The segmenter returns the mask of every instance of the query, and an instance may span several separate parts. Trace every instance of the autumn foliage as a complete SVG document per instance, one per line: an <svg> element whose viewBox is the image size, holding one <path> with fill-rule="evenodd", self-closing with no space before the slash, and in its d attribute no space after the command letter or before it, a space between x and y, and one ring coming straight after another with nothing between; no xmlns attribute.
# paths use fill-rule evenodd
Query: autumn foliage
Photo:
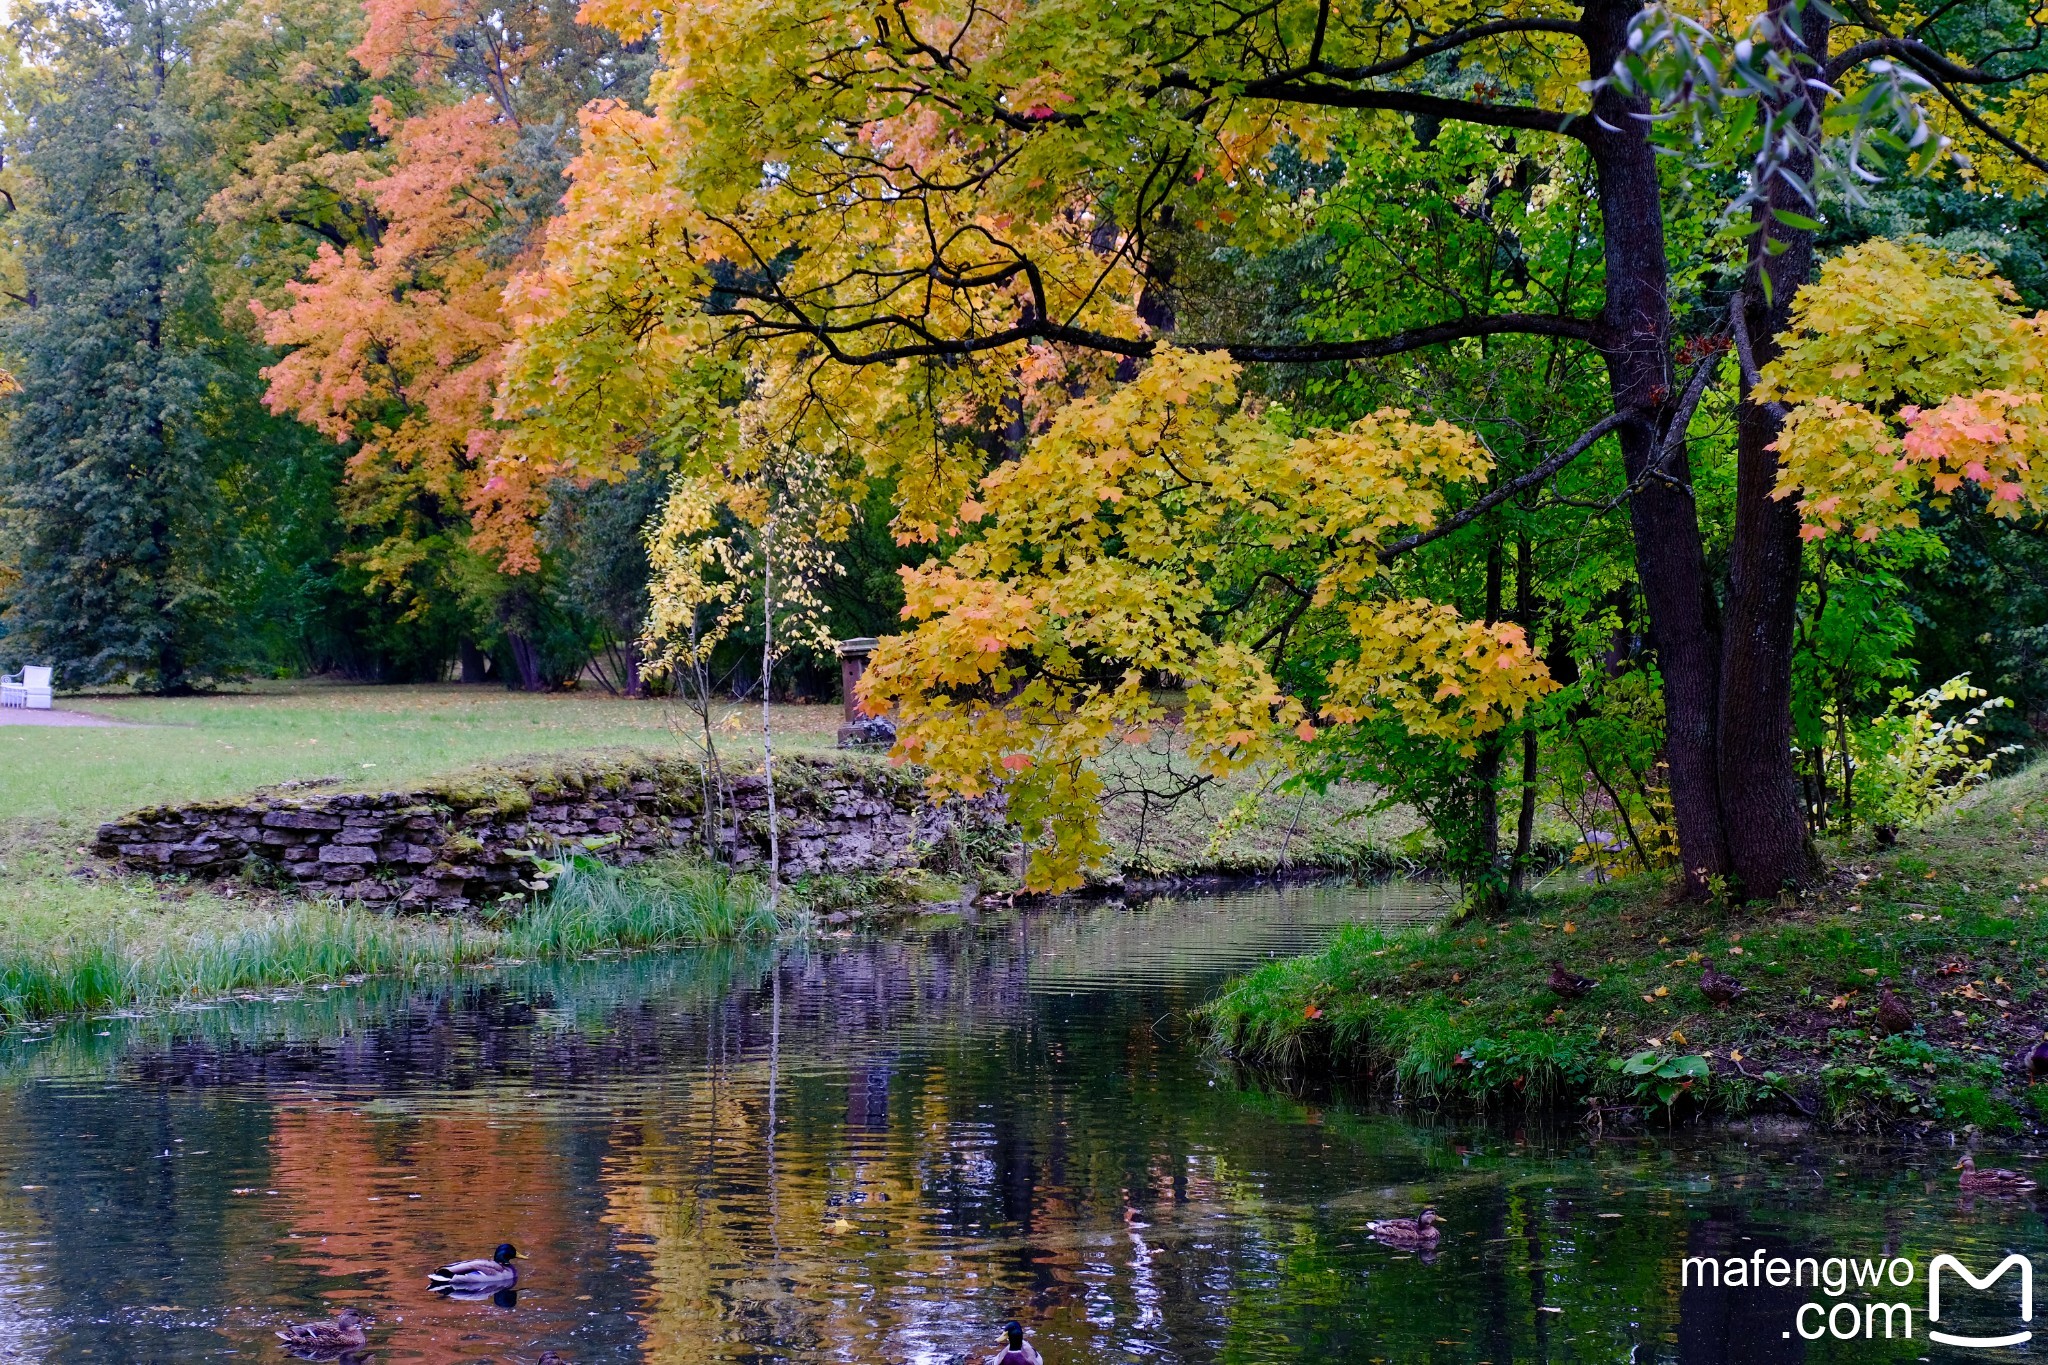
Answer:
<svg viewBox="0 0 2048 1365"><path fill-rule="evenodd" d="M1806 539L1842 532L1870 542L1888 530L1919 526L1921 506L1947 507L1966 485L1982 497L1990 515L2011 520L2048 509L2048 313L2025 317L2013 305L2016 292L1981 260L1881 239L1854 248L1824 266L1819 280L1799 293L1784 354L1766 371L1760 395L1792 405L1777 447L1783 459L1774 498L1797 497Z"/></svg>
<svg viewBox="0 0 2048 1365"><path fill-rule="evenodd" d="M1000 788L1033 843L1032 884L1063 889L1104 852L1094 805L1101 785L1089 762L1169 721L1180 727L1198 764L1220 776L1315 738L1316 720L1343 725L1390 714L1414 731L1465 745L1518 715L1552 683L1515 624L1467 622L1450 606L1384 595L1380 554L1403 530L1436 524L1448 485L1484 479L1491 463L1467 433L1393 409L1373 414L1340 431L1289 432L1273 416L1246 409L1237 390L1238 367L1222 355L1165 350L1107 395L1066 405L1020 459L992 470L965 511L976 534L947 560L906 574L910 632L886 641L863 679L865 701L899 716L899 757L926 764L942 788L972 796ZM1228 637L1229 604L1265 549L1317 545L1322 569L1312 600L1340 611L1352 639L1318 710L1283 689L1251 643Z"/></svg>

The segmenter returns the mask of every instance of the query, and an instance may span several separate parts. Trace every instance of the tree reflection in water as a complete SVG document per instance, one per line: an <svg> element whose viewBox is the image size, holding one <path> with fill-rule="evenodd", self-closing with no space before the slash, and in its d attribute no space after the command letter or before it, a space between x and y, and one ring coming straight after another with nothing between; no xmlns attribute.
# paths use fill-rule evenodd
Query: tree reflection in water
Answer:
<svg viewBox="0 0 2048 1365"><path fill-rule="evenodd" d="M1801 1254L1965 1255L2041 1245L2041 1219L2026 1202L1961 1204L1938 1156L1821 1142L1786 1129L1593 1138L1572 1126L1436 1122L1338 1094L1290 1091L1233 1074L1207 1057L1183 1018L1233 969L1311 945L1342 919L1427 914L1431 893L1319 888L1181 903L1008 914L922 938L533 966L7 1035L0 1049L0 1360L183 1360L268 1354L274 1327L354 1304L374 1319L380 1361L529 1360L551 1346L570 1360L954 1362L994 1351L1001 1322L1018 1316L1052 1365L1087 1361L1663 1361L1916 1360L1925 1342L1812 1343L1780 1335L1804 1293L1679 1290L1679 1258L1790 1248ZM517 1303L446 1303L426 1294L425 1268L503 1241L522 1249ZM1435 1255L1400 1253L1364 1236L1365 1221L1416 1212L1427 1198L1450 1221ZM1954 1310L1997 1329L2003 1307L1989 1295Z"/></svg>

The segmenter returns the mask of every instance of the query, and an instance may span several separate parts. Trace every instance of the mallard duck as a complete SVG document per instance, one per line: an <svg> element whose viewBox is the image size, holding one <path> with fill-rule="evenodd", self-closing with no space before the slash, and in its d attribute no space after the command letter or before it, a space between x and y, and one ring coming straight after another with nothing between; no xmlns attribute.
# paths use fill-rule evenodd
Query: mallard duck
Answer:
<svg viewBox="0 0 2048 1365"><path fill-rule="evenodd" d="M536 1365L570 1365L567 1361L556 1352L551 1349L543 1352L536 1362Z"/></svg>
<svg viewBox="0 0 2048 1365"><path fill-rule="evenodd" d="M1561 998L1574 1000L1583 998L1599 985L1598 980L1570 971L1554 959L1550 964L1550 971L1547 981L1548 988Z"/></svg>
<svg viewBox="0 0 2048 1365"><path fill-rule="evenodd" d="M2020 1066L2028 1073L2030 1084L2039 1084L2044 1077L2048 1077L2048 1039L2033 1044L2022 1051L2020 1058Z"/></svg>
<svg viewBox="0 0 2048 1365"><path fill-rule="evenodd" d="M327 1351L338 1352L364 1347L367 1343L367 1322L355 1308L344 1308L333 1320L296 1324L276 1332L275 1336L288 1347L296 1351Z"/></svg>
<svg viewBox="0 0 2048 1365"><path fill-rule="evenodd" d="M518 1271L511 1263L518 1255L513 1245L505 1243L499 1245L491 1257L461 1261L430 1271L428 1278L433 1289L478 1292L507 1288L517 1283Z"/></svg>
<svg viewBox="0 0 2048 1365"><path fill-rule="evenodd" d="M1025 1341L1023 1328L1020 1322L1013 1320L1005 1324L1006 1344L1005 1348L988 1358L988 1365L1043 1365L1042 1358L1035 1348Z"/></svg>
<svg viewBox="0 0 2048 1365"><path fill-rule="evenodd" d="M1908 1032L1914 1027L1914 1019L1910 1009L1891 989L1888 982L1881 982L1875 1021L1876 1032L1881 1036L1891 1036Z"/></svg>
<svg viewBox="0 0 2048 1365"><path fill-rule="evenodd" d="M1369 1236L1388 1245L1409 1248L1433 1248L1440 1238L1440 1226L1444 1221L1432 1207L1426 1207L1420 1215L1410 1218L1371 1221L1366 1225Z"/></svg>
<svg viewBox="0 0 2048 1365"><path fill-rule="evenodd" d="M1747 992L1747 987L1738 979L1715 968L1711 959L1703 961L1703 972L1699 985L1701 992L1718 1007L1724 1007Z"/></svg>
<svg viewBox="0 0 2048 1365"><path fill-rule="evenodd" d="M2015 1171L2002 1168L1981 1171L1976 1168L1973 1155L1966 1152L1954 1168L1960 1172L1959 1185L1964 1192L2018 1194L2036 1189L2036 1181Z"/></svg>

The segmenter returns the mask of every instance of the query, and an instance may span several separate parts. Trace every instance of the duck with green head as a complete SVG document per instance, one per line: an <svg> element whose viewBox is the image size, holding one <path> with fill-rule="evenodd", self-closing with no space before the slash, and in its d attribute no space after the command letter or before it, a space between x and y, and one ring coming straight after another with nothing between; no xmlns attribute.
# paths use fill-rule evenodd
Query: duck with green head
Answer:
<svg viewBox="0 0 2048 1365"><path fill-rule="evenodd" d="M436 1290L467 1291L491 1291L513 1287L518 1281L518 1269L512 1264L518 1253L511 1243L502 1243L490 1257L461 1261L438 1268L429 1273L429 1285Z"/></svg>

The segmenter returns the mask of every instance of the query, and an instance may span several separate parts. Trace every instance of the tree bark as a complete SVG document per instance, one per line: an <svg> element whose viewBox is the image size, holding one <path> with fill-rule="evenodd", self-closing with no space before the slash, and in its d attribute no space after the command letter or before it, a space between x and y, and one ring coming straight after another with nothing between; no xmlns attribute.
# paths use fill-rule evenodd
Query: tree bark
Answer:
<svg viewBox="0 0 2048 1365"><path fill-rule="evenodd" d="M1537 798L1538 756L1538 735L1534 725L1527 725L1521 736L1521 779L1515 848L1509 874L1509 898L1518 899L1525 890L1527 873L1533 854L1533 837ZM1530 648L1534 651L1536 629L1533 587L1532 547L1527 535L1518 537L1516 568L1516 618L1523 628Z"/></svg>
<svg viewBox="0 0 2048 1365"><path fill-rule="evenodd" d="M514 631L506 636L515 667L517 691L539 692L546 690L546 682L541 673L539 656L531 642L524 634Z"/></svg>
<svg viewBox="0 0 2048 1365"><path fill-rule="evenodd" d="M1772 409L1751 400L1747 373L1738 414L1736 500L1724 619L1718 764L1734 876L1743 895L1767 897L1812 879L1818 860L1804 819L1792 743L1790 694L1801 564L1800 518L1794 500L1771 498L1779 474L1774 444L1782 424ZM1788 325L1793 296L1809 276L1813 261L1812 234L1777 221L1773 209L1808 215L1813 210L1782 181L1776 181L1757 208L1751 288L1741 302L1754 361L1759 367L1777 354L1776 336ZM1821 6L1808 5L1802 19L1806 50L1825 59L1830 24ZM1789 169L1810 184L1814 169L1809 158L1795 160ZM1768 304L1754 277L1768 271L1771 286ZM1768 237L1784 244L1775 257L1760 249ZM1816 103L1808 103L1805 123L1819 115ZM1776 0L1774 10L1788 10L1787 0Z"/></svg>
<svg viewBox="0 0 2048 1365"><path fill-rule="evenodd" d="M1720 654L1685 448L1678 442L1667 468L1652 469L1662 444L1658 421L1639 415L1617 430L1632 493L1630 525L1663 688L1673 801L1685 886L1690 895L1704 895L1710 877L1727 873L1731 862L1722 810L1716 744ZM1645 134L1646 102L1608 85L1593 100L1596 131L1586 138L1597 167L1606 272L1603 346L1615 408L1651 413L1668 409L1674 394L1668 276L1656 159ZM1592 72L1605 73L1626 48L1628 24L1639 5L1609 2L1587 5L1584 22Z"/></svg>
<svg viewBox="0 0 2048 1365"><path fill-rule="evenodd" d="M1489 909L1498 908L1500 867L1499 784L1505 740L1496 731L1481 741L1474 768L1474 780L1478 788L1479 850L1481 865L1480 901ZM1485 586L1485 622L1490 625L1499 619L1502 606L1503 570L1502 548L1497 538L1488 546Z"/></svg>
<svg viewBox="0 0 2048 1365"><path fill-rule="evenodd" d="M769 855L768 894L771 914L779 913L779 879L780 875L778 807L774 781L771 716L772 676L774 662L773 623L774 610L772 564L774 521L772 516L764 522L761 538L763 577L763 639L761 692L764 783L766 790Z"/></svg>

